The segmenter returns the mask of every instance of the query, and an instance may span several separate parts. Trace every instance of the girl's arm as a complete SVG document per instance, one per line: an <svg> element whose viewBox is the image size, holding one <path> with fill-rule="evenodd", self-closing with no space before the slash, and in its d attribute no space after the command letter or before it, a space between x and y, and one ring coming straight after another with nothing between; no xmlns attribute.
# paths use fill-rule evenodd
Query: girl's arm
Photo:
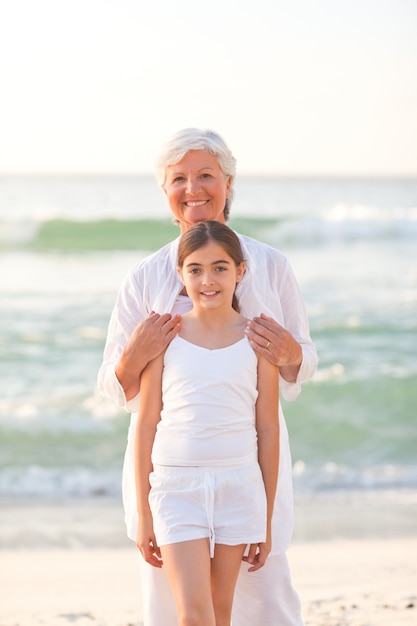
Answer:
<svg viewBox="0 0 417 626"><path fill-rule="evenodd" d="M137 509L138 515L137 545L143 557L147 562L156 567L162 567L161 554L156 542L153 527L153 521L148 499L150 489L149 476L153 469L151 455L157 424L160 420L160 416L162 408L162 384L163 354L149 362L142 374L141 385L140 404L135 436L135 474Z"/></svg>
<svg viewBox="0 0 417 626"><path fill-rule="evenodd" d="M251 544L248 555L244 560L252 564L248 571L250 572L258 570L264 565L271 550L271 524L278 478L279 454L279 368L260 356L258 364L258 396L256 406L256 426L258 438L258 459L264 481L267 504L267 535L265 543Z"/></svg>

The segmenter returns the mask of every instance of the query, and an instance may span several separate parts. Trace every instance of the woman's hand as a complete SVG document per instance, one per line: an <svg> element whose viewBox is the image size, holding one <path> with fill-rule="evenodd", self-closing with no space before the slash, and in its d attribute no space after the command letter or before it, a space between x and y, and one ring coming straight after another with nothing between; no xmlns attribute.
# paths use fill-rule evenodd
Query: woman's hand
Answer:
<svg viewBox="0 0 417 626"><path fill-rule="evenodd" d="M125 346L115 369L116 376L123 388L127 400L134 398L139 391L141 373L148 363L164 351L170 342L179 332L181 316L177 315L173 317L169 314L160 315L152 311L149 316L136 327Z"/></svg>
<svg viewBox="0 0 417 626"><path fill-rule="evenodd" d="M280 373L283 378L289 382L295 382L297 378L298 373L302 360L302 350L300 345L288 331L273 319L263 314L259 317L255 317L247 323L246 334L254 350L269 361L280 368Z"/></svg>
<svg viewBox="0 0 417 626"><path fill-rule="evenodd" d="M156 538L154 533L152 516L140 516L139 518L136 539L136 544L146 562L155 567L161 568L163 564L160 549L157 545Z"/></svg>

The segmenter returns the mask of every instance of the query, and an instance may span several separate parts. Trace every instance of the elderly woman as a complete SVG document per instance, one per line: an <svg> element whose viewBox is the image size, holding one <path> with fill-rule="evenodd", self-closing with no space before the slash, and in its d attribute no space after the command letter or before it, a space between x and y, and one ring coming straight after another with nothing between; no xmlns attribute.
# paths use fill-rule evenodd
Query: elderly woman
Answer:
<svg viewBox="0 0 417 626"><path fill-rule="evenodd" d="M98 378L99 389L132 414L123 473L123 493L128 535L135 542L137 523L134 456L134 435L138 409L141 373L147 364L164 350L178 332L182 314L191 308L191 300L182 293L183 285L176 271L178 238L133 267L123 282L111 317L103 361ZM280 387L285 399L294 400L300 392L302 383L312 377L317 365L317 354L309 334L309 326L302 298L287 258L277 250L248 237L239 235L246 263L246 271L236 290L242 314L251 320L248 335L253 349L280 368ZM235 159L221 137L212 131L187 128L173 136L164 147L157 161L157 177L181 234L197 222L211 220L226 222L229 216L235 173ZM266 565L255 572L248 572L248 564L243 561L236 588L232 618L233 626L263 626L274 623L283 626L298 626L302 625L299 599L292 586L286 555L293 528L293 504L290 449L285 421L280 407L280 455L279 476L273 521L272 550ZM153 566L141 559L144 626L177 626L176 609L162 565L155 552Z"/></svg>

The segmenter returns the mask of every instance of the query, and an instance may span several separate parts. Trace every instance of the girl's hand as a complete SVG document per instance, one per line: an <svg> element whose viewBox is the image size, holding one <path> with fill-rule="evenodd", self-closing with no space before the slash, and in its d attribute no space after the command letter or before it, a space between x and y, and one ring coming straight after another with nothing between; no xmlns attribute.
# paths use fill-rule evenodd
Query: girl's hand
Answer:
<svg viewBox="0 0 417 626"><path fill-rule="evenodd" d="M147 519L139 518L136 540L136 544L146 562L155 567L161 568L163 564L160 549L157 545L156 538L153 529L153 523L152 518L145 518Z"/></svg>
<svg viewBox="0 0 417 626"><path fill-rule="evenodd" d="M255 544L250 544L248 555L243 557L243 561L244 561L252 565L248 570L248 572L253 572L258 570L264 566L268 556L271 550L271 541L269 537L268 537L266 542Z"/></svg>

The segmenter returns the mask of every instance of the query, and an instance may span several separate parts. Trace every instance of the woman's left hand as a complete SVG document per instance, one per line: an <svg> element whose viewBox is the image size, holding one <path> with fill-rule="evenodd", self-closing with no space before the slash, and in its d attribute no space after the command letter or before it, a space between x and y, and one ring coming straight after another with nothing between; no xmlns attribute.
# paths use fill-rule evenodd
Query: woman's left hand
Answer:
<svg viewBox="0 0 417 626"><path fill-rule="evenodd" d="M256 317L249 321L246 329L246 333L251 345L255 351L273 364L279 367L281 376L289 382L295 382L297 378L298 373L302 360L302 350L300 345L288 331L273 319L263 314L259 317Z"/></svg>

